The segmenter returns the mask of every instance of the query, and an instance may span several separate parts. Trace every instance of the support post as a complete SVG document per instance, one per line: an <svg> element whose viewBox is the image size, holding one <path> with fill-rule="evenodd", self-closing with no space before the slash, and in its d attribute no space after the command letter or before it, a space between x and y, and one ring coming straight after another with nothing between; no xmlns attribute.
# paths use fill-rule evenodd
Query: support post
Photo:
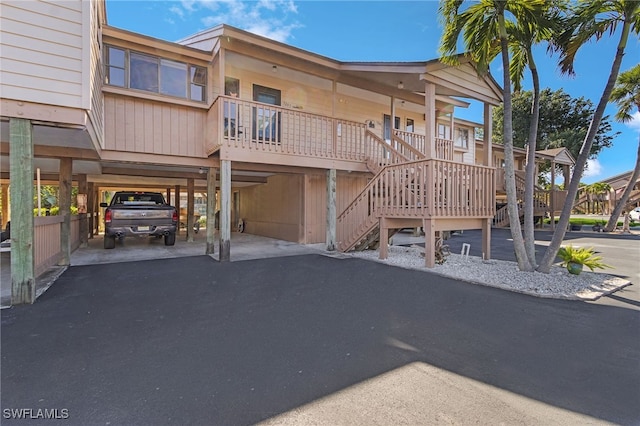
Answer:
<svg viewBox="0 0 640 426"><path fill-rule="evenodd" d="M220 211L220 230L219 253L219 259L221 262L230 261L231 218L231 160L220 160L220 192L221 196Z"/></svg>
<svg viewBox="0 0 640 426"><path fill-rule="evenodd" d="M172 204L171 195L171 189L172 188L168 187L166 189L166 203L170 205L175 205Z"/></svg>
<svg viewBox="0 0 640 426"><path fill-rule="evenodd" d="M551 230L554 231L555 229L555 203L554 201L556 189L555 186L555 162L551 160L551 182L550 205L550 218ZM568 202L570 200L565 200Z"/></svg>
<svg viewBox="0 0 640 426"><path fill-rule="evenodd" d="M11 118L9 123L10 131L10 172L11 184L10 188L11 204L11 284L12 288L11 299L12 305L28 303L34 303L36 295L34 269L34 228L33 205L33 149L32 126L30 120Z"/></svg>
<svg viewBox="0 0 640 426"><path fill-rule="evenodd" d="M89 226L88 225L88 213L90 213L89 207L88 205L90 196L88 192L87 174L78 174L78 199L82 201L83 196L84 198L84 206L78 205L79 227L79 239L80 247L87 247L88 243Z"/></svg>
<svg viewBox="0 0 640 426"><path fill-rule="evenodd" d="M180 191L180 185L175 185L174 192L175 192L174 201L174 205L178 213L178 224L176 232L176 234L179 234L180 232L181 208L180 210L180 196L181 198Z"/></svg>
<svg viewBox="0 0 640 426"><path fill-rule="evenodd" d="M423 226L425 234L425 266L428 268L433 268L435 265L435 244L436 240L435 225L434 220L430 219L423 219Z"/></svg>
<svg viewBox="0 0 640 426"><path fill-rule="evenodd" d="M493 161L492 146L492 107L489 103L484 103L484 114L483 118L484 122L483 133L483 165L490 167L494 167Z"/></svg>
<svg viewBox="0 0 640 426"><path fill-rule="evenodd" d="M326 232L326 251L336 251L336 173L336 169L329 169L327 172L327 199Z"/></svg>
<svg viewBox="0 0 640 426"><path fill-rule="evenodd" d="M384 218L380 218L379 221L379 259L387 259L388 257L389 233L389 229Z"/></svg>
<svg viewBox="0 0 640 426"><path fill-rule="evenodd" d="M194 204L195 200L194 191L194 178L187 178L187 217L186 221L187 233L187 242L194 242Z"/></svg>
<svg viewBox="0 0 640 426"><path fill-rule="evenodd" d="M483 260L491 259L491 219L483 220L482 227L482 246Z"/></svg>
<svg viewBox="0 0 640 426"><path fill-rule="evenodd" d="M72 159L67 157L61 157L59 167L59 214L62 219L60 227L60 243L61 257L58 264L61 266L66 266L70 265L71 246L71 211L70 213L71 203L72 173Z"/></svg>
<svg viewBox="0 0 640 426"><path fill-rule="evenodd" d="M435 101L436 93L435 84L426 81L425 86L425 150L424 154L426 159L437 159L436 150L435 137L436 115Z"/></svg>
<svg viewBox="0 0 640 426"><path fill-rule="evenodd" d="M94 182L88 182L87 187L87 197L88 225L88 239L94 239L94 234L96 215L96 204Z"/></svg>
<svg viewBox="0 0 640 426"><path fill-rule="evenodd" d="M1 218L0 227L1 229L5 229L6 224L9 219L9 212L8 185L1 185L1 194L2 202L0 214Z"/></svg>
<svg viewBox="0 0 640 426"><path fill-rule="evenodd" d="M205 254L214 254L215 250L215 220L216 198L216 168L209 168L207 175L207 209L206 232L206 250Z"/></svg>

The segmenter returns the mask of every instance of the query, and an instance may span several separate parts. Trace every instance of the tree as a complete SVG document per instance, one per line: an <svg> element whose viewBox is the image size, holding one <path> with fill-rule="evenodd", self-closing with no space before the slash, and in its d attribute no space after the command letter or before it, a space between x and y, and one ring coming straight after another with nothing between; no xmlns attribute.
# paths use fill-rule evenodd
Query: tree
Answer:
<svg viewBox="0 0 640 426"><path fill-rule="evenodd" d="M516 193L513 147L511 88L508 27L537 28L549 3L543 0L481 0L473 2L465 10L460 11L464 0L441 0L439 11L444 27L440 47L443 63L458 64L457 45L461 33L468 56L474 61L478 75L486 75L492 60L500 54L503 71L503 94L504 114L503 127L505 159L505 178L507 198L507 207L517 263L520 270L529 271L534 269L527 255L521 230Z"/></svg>
<svg viewBox="0 0 640 426"><path fill-rule="evenodd" d="M567 148L574 158L578 157L580 149L595 109L591 101L583 97L573 98L562 89L553 91L549 88L545 88L540 91L540 99L538 129L536 143L536 150L550 149L563 147ZM528 145L531 139L528 133L532 122L531 107L533 100L533 91L521 91L513 93L513 109L512 114L514 146L522 148ZM595 158L605 148L610 147L618 132L613 132L611 123L608 116L604 116L601 121L589 154L589 158ZM496 107L493 117L493 143L501 143L503 137L501 128L503 111L502 107ZM541 167L541 172L548 171Z"/></svg>
<svg viewBox="0 0 640 426"><path fill-rule="evenodd" d="M640 63L629 70L620 74L611 95L611 100L617 103L619 109L615 116L618 121L624 122L628 122L632 120L631 110L635 107L640 113ZM640 174L640 136L639 139L635 168L625 190L617 203L605 228L605 232L611 232L615 228L618 219L627 202L635 184Z"/></svg>
<svg viewBox="0 0 640 426"><path fill-rule="evenodd" d="M615 34L618 24L622 26L616 52L608 79L593 116L576 162L568 189L567 200L574 200L590 153L591 148L615 84L629 37L632 32L637 35L640 31L640 3L636 0L582 0L577 3L572 20L568 26L568 30L557 40L561 53L560 67L564 73L575 74L573 66L575 55L582 46L594 37L597 41L606 33ZM562 210L557 227L538 267L539 272L549 272L564 238L572 210L572 203L565 203Z"/></svg>
<svg viewBox="0 0 640 426"><path fill-rule="evenodd" d="M517 94L522 88L522 82L525 68L529 68L531 75L533 87L530 111L530 121L528 129L528 140L534 142L527 144L527 156L528 160L525 169L524 214L524 239L525 251L532 268L536 267L535 246L534 202L535 180L535 156L540 110L540 86L539 75L533 53L533 46L544 41L548 41L553 37L555 30L559 28L562 20L561 15L562 7L555 7L545 10L545 14L538 20L537 25L522 25L512 22L507 22L507 31L509 35L509 50L511 54L510 77Z"/></svg>

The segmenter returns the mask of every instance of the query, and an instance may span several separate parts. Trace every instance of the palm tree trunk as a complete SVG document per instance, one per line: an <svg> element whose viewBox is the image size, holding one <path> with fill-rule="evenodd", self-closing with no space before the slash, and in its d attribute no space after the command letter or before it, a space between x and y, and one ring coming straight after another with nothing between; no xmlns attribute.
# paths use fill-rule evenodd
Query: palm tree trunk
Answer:
<svg viewBox="0 0 640 426"><path fill-rule="evenodd" d="M628 200L637 180L640 175L640 137L639 139L637 157L635 167L631 177L623 194L620 199L617 203L604 229L605 232L612 232L615 228L619 217Z"/></svg>
<svg viewBox="0 0 640 426"><path fill-rule="evenodd" d="M524 241L526 253L533 270L536 266L535 247L534 218L534 203L535 181L535 156L537 144L537 133L539 118L540 89L538 72L533 57L531 49L527 51L529 66L531 73L533 85L533 93L531 117L528 139L528 159L525 171L525 191L524 214Z"/></svg>
<svg viewBox="0 0 640 426"><path fill-rule="evenodd" d="M608 80L602 95L596 109L576 162L570 184L568 188L567 200L574 200L576 196L586 163L590 155L591 148L610 97L618 75L630 31L631 23L625 19L621 36ZM568 202L564 204L559 221L550 243L537 270L544 273L549 273L552 265L563 241L570 218L573 203Z"/></svg>
<svg viewBox="0 0 640 426"><path fill-rule="evenodd" d="M521 230L515 181L515 169L513 151L512 101L511 98L511 81L509 71L509 62L507 34L504 19L504 15L499 16L500 39L502 52L502 58L504 82L504 117L503 126L505 161L505 182L507 198L507 209L509 218L511 235L513 240L515 254L519 270L524 271L533 271L533 266L528 259Z"/></svg>

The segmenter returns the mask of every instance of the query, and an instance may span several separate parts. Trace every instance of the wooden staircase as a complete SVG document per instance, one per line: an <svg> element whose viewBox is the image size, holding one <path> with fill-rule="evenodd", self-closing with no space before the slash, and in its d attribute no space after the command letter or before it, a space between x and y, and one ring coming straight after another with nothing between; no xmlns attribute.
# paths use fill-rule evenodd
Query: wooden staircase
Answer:
<svg viewBox="0 0 640 426"><path fill-rule="evenodd" d="M368 168L375 174L356 198L337 218L337 241L339 251L360 250L377 247L380 241L380 220L393 221L394 225L388 227L406 226L399 223L422 226L424 219L444 219L451 225L455 219L470 219L491 218L495 212L495 185L493 168L438 159L426 159L422 153L395 134L390 144L367 131L368 146L371 150L371 158L367 159Z"/></svg>
<svg viewBox="0 0 640 426"><path fill-rule="evenodd" d="M536 185L534 188L534 216L541 216L550 210L550 192ZM524 206L525 178L520 174L516 174L515 178L516 182L516 193L519 217L522 223L524 216ZM492 222L492 226L498 228L508 227L510 223L508 212L508 205L505 204L504 206L497 210Z"/></svg>

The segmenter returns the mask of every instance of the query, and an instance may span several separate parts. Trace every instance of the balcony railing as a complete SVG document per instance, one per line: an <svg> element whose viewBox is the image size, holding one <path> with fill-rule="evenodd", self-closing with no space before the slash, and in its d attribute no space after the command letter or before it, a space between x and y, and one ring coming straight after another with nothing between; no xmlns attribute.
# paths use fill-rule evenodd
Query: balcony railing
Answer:
<svg viewBox="0 0 640 426"><path fill-rule="evenodd" d="M279 154L283 154L324 159L362 162L380 160L384 163L379 144L367 134L366 124L339 119L263 103L243 100L227 96L219 96L214 103L209 119L213 129L218 129L217 137L211 138L208 148L209 153L225 147L249 152ZM414 160L421 158L426 146L425 136L420 134L395 130L394 139L388 144L407 159ZM435 139L437 159L453 160L453 141Z"/></svg>
<svg viewBox="0 0 640 426"><path fill-rule="evenodd" d="M365 124L352 122L256 102L227 97L219 97L215 102L213 107L218 113L219 142L218 146L222 146L260 152L365 162L368 151L365 139Z"/></svg>

